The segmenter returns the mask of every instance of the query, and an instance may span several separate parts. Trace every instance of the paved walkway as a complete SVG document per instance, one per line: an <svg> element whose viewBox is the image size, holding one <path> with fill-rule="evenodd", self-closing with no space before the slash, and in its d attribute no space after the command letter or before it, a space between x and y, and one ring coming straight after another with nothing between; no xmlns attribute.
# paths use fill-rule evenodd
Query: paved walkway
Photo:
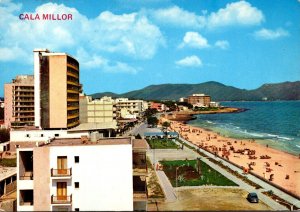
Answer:
<svg viewBox="0 0 300 212"><path fill-rule="evenodd" d="M251 186L245 183L239 179L237 179L238 181L234 180L236 177L230 174L225 170L213 163L208 160L208 159L201 157L202 160L213 168L220 172L221 173L228 178L232 180L241 186L249 192L254 191L258 194L259 198L275 210L286 210L286 207L283 206L278 203L265 195L262 194L262 192L272 190L275 194L291 204L296 205L299 209L300 207L300 201L297 199L291 196L271 185L258 178L253 175L249 174L247 176L248 179L254 182L262 187L262 189L256 190L252 190L255 189ZM212 154L202 149L201 148L201 152L212 158L214 158L219 161L222 161L223 164L227 166L231 169L238 172L238 173L243 174L243 171L239 168L224 160L222 158L216 157ZM181 140L189 145L198 149L199 149L197 146L187 141L182 138L180 138ZM236 182L241 181L240 184Z"/></svg>
<svg viewBox="0 0 300 212"><path fill-rule="evenodd" d="M165 194L166 200L164 201L169 202L173 202L177 200L177 198L174 190L169 180L163 171L156 171L157 176Z"/></svg>

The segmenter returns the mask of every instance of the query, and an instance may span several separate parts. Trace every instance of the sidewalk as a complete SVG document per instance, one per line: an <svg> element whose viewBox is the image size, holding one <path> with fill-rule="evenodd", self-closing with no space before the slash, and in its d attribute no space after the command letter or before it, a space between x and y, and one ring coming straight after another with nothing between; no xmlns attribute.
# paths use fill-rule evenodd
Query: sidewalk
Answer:
<svg viewBox="0 0 300 212"><path fill-rule="evenodd" d="M228 178L245 188L248 192L254 191L258 194L259 198L275 210L287 210L287 208L281 205L277 202L273 200L265 195L262 194L262 192L272 190L275 194L291 204L292 204L300 208L300 201L297 199L291 196L271 185L250 174L247 175L247 178L252 181L261 186L263 189L256 190L251 186L250 186L242 181L241 184L236 181L233 180L233 179L237 177L231 175L225 170L211 162L208 159L201 157L201 161L202 160L213 168L214 168ZM222 161L223 164L227 166L231 169L238 172L239 174L243 174L242 170L241 169L222 159L223 158L216 157L212 154L202 149L200 149L202 153L203 153L209 157L213 158L218 161ZM182 138L180 138L180 140L191 146L197 148L195 149L199 149L197 146L189 142ZM240 179L237 180L241 181Z"/></svg>
<svg viewBox="0 0 300 212"><path fill-rule="evenodd" d="M164 201L168 202L172 202L176 201L177 198L174 190L169 180L163 171L156 171L157 176L165 194L166 200Z"/></svg>

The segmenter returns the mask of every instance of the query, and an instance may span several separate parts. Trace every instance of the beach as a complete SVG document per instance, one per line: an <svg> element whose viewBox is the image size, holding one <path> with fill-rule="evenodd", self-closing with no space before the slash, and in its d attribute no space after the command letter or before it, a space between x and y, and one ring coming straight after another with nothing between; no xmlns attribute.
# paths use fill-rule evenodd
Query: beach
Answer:
<svg viewBox="0 0 300 212"><path fill-rule="evenodd" d="M251 171L260 176L274 183L299 196L300 196L300 157L274 149L266 145L266 146L256 143L254 139L248 140L238 139L220 136L219 133L198 127L191 126L177 121L170 121L171 124L170 129L177 132L185 139L202 148L210 151L219 156L223 157L236 164L245 168L244 172Z"/></svg>

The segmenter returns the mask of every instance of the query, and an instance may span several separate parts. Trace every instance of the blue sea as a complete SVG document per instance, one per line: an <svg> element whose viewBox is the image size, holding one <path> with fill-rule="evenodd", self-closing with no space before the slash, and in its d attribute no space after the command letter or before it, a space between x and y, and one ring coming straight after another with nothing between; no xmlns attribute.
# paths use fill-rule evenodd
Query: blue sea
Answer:
<svg viewBox="0 0 300 212"><path fill-rule="evenodd" d="M221 106L228 106L230 107L245 108L249 110L239 113L217 114L197 115L197 119L190 121L189 124L200 127L210 129L228 137L248 139L256 139L257 142L286 152L296 155L300 155L300 101L276 101L272 102L221 102Z"/></svg>

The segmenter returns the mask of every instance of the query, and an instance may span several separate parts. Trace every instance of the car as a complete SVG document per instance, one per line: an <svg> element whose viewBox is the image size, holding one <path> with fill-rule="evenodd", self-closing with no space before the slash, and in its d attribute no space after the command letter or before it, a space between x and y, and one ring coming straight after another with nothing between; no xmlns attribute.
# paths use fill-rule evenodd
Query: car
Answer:
<svg viewBox="0 0 300 212"><path fill-rule="evenodd" d="M258 203L259 201L258 197L256 193L252 192L253 193L249 193L247 196L247 200L252 203Z"/></svg>

